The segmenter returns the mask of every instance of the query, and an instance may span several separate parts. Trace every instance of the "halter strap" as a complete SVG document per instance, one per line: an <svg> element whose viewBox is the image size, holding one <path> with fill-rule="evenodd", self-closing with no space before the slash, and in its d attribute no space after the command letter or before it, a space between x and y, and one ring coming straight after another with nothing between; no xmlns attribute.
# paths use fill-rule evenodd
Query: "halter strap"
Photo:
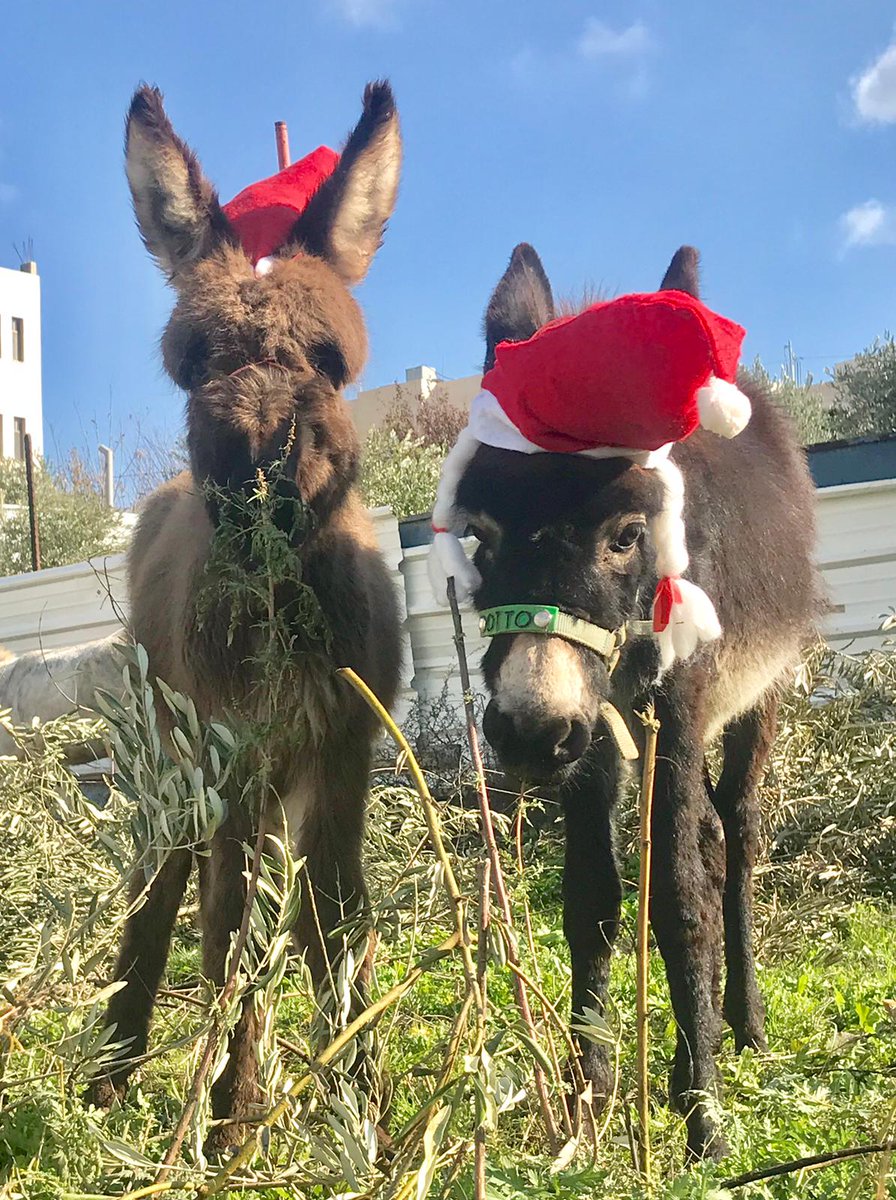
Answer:
<svg viewBox="0 0 896 1200"><path fill-rule="evenodd" d="M584 646L596 652L610 664L611 669L615 667L619 652L629 635L638 636L653 632L653 623L649 620L633 620L614 630L610 630L563 611L558 606L543 604L512 604L485 609L480 613L479 628L482 637L492 637L504 634L528 633L553 635Z"/></svg>
<svg viewBox="0 0 896 1200"><path fill-rule="evenodd" d="M568 613L553 605L515 604L494 607L481 611L478 627L482 636L492 637L504 634L537 633L556 636L584 646L594 651L606 661L608 673L612 674L618 662L621 649L630 636L653 635L653 620L631 620L615 630L609 630ZM622 716L608 699L600 704L600 712L624 759L630 761L638 759L638 749Z"/></svg>

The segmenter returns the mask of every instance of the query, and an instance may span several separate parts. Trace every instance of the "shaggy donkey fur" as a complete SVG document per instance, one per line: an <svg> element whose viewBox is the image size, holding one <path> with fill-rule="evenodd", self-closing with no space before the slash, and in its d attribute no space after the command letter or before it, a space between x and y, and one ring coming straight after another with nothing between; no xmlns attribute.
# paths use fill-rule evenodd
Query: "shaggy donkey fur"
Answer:
<svg viewBox="0 0 896 1200"><path fill-rule="evenodd" d="M679 1036L671 1078L671 1096L686 1117L691 1155L722 1155L725 1146L703 1097L713 1089L722 1012L734 1030L736 1047L764 1047L764 1015L751 948L751 876L757 845L756 791L773 737L778 691L811 636L819 607L819 589L814 564L814 494L803 455L787 421L766 394L742 379L754 407L749 427L731 442L700 430L671 452L685 479L690 577L714 599L724 635L669 671L657 686L657 649L648 636L629 640L612 675L595 652L553 637L525 634L495 637L483 659L484 675L491 694L483 729L510 774L533 781L559 784L566 823L564 926L572 959L572 1012L605 1005L611 945L617 935L621 888L613 844L612 815L621 780L617 750L598 713L605 697L627 715L653 701L661 723L653 831L652 922L666 967ZM482 576L476 607L529 603L553 604L609 630L648 616L657 578L647 525L663 501L658 477L626 460L543 453L530 455L481 446L458 487L458 501L480 541L475 560ZM535 251L521 244L493 295L485 318L488 367L498 341L527 339L555 314L550 287ZM697 294L697 253L686 246L674 258L661 286ZM583 1066L599 1098L609 1093L611 1074L606 1048L579 1042ZM723 737L724 767L714 787L704 768L705 745L719 733ZM727 975L721 1004L723 930Z"/></svg>
<svg viewBox="0 0 896 1200"><path fill-rule="evenodd" d="M194 155L174 134L157 91L144 86L133 98L127 124L127 171L143 241L173 284L177 300L161 344L169 375L188 393L187 426L192 470L163 486L150 498L141 515L128 559L132 633L149 653L152 674L193 697L201 717L253 721L268 701L253 661L257 638L248 615L233 630L231 606L222 602L196 619L220 505L285 456L286 490L292 487L313 515L312 530L301 542L303 582L311 586L331 632L331 665L308 653L287 659L275 725L264 752L271 769L271 790L259 819L274 833L286 823L305 866L315 905L304 904L296 934L318 982L341 944L330 936L337 923L366 904L360 852L365 801L375 724L365 706L333 676L332 666L352 665L389 705L395 694L400 665L399 623L394 589L355 487L359 446L340 388L357 376L366 356L366 335L361 312L348 290L365 276L395 202L401 155L398 118L389 86L380 82L365 89L363 113L332 176L318 190L268 274L256 277ZM127 985L112 998L107 1017L127 1055L92 1088L95 1101L109 1103L146 1050L149 1020L193 856L186 848L173 854L153 880L146 901L128 920L115 972ZM204 973L219 986L244 904L245 843L255 841L254 817L233 785L227 816L200 865ZM260 1017L249 1003L233 1031L227 1065L213 1086L213 1148L226 1146L245 1134L244 1121L259 1098L254 1044ZM283 612L295 597L295 588L283 585L274 599ZM303 628L295 628L297 644L310 650ZM216 484L215 501L203 484Z"/></svg>

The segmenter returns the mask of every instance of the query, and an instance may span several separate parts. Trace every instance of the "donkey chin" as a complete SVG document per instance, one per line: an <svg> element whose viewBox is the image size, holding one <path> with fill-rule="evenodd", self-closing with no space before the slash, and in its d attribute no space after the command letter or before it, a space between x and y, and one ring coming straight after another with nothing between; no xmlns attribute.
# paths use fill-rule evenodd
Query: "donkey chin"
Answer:
<svg viewBox="0 0 896 1200"><path fill-rule="evenodd" d="M492 697L484 714L483 731L507 773L533 784L561 784L585 755L599 729L601 700L607 695L609 681L604 666L597 656L558 638L521 634L515 636L495 672L489 671L488 654L484 666Z"/></svg>

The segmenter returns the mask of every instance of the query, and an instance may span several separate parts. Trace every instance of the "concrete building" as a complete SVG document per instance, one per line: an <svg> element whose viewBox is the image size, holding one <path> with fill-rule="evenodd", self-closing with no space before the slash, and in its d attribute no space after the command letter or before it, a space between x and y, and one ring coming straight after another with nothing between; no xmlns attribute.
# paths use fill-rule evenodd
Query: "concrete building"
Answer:
<svg viewBox="0 0 896 1200"><path fill-rule="evenodd" d="M439 379L435 368L424 365L406 369L404 382L397 382L360 392L349 404L358 433L363 438L370 429L381 424L391 408L398 404L407 404L412 413L420 402L437 394L451 405L468 413L471 401L480 389L481 375L473 375L451 380Z"/></svg>
<svg viewBox="0 0 896 1200"><path fill-rule="evenodd" d="M22 263L19 269L0 268L0 456L24 459L24 433L31 433L35 455L43 452L41 349L40 280L35 261Z"/></svg>

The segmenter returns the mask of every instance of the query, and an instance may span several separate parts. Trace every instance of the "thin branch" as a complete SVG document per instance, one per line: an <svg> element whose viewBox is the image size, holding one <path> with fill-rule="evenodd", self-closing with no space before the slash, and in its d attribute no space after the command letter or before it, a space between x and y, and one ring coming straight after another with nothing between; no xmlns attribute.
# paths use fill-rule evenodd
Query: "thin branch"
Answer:
<svg viewBox="0 0 896 1200"><path fill-rule="evenodd" d="M645 729L645 739L640 800L640 834L641 850L638 895L637 936L637 986L636 991L638 1078L638 1108L640 1143L639 1163L647 1194L652 1191L652 1164L650 1119L649 1030L648 986L649 982L649 907L652 851L651 826L659 723L651 705L645 712L638 715Z"/></svg>
<svg viewBox="0 0 896 1200"><path fill-rule="evenodd" d="M484 1039L488 997L487 988L488 946L490 920L490 863L488 859L480 863L479 882L480 908L477 953L477 974L482 1002L477 1040L481 1043ZM474 1149L474 1200L486 1200L486 1143L487 1133L485 1105L480 1104L481 1109L475 1130Z"/></svg>
<svg viewBox="0 0 896 1200"><path fill-rule="evenodd" d="M518 944L514 930L512 910L502 870L478 739L462 622L457 600L454 580L452 576L447 583L447 592L453 619L455 634L454 639L459 663L468 741L476 778L480 809L482 833L491 865L492 885L506 931L508 961L518 967L521 963ZM552 1154L556 1155L560 1148L560 1134L551 1106L545 1075L540 1063L534 1062L534 1077L544 1124ZM521 1018L531 1039L539 1044L525 983L519 974L513 973L514 992Z"/></svg>
<svg viewBox="0 0 896 1200"><path fill-rule="evenodd" d="M866 1156L886 1153L896 1149L896 1140L890 1138L887 1142L844 1149L801 1158L744 1174L724 1181L718 1186L722 1189L736 1189L767 1179L796 1173L802 1170L821 1168L839 1162Z"/></svg>

